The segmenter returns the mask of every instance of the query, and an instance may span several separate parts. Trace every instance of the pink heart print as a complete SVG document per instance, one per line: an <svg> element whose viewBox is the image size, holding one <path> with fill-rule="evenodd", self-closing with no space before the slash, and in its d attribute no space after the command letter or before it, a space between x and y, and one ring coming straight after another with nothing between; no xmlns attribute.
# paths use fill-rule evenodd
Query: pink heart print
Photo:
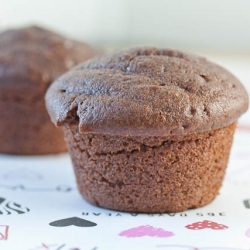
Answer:
<svg viewBox="0 0 250 250"><path fill-rule="evenodd" d="M227 226L222 224L218 224L218 223L206 220L205 220L201 222L198 222L184 226L188 229L195 230L199 230L207 228L209 229L216 230L223 230L228 228Z"/></svg>
<svg viewBox="0 0 250 250"><path fill-rule="evenodd" d="M119 236L134 237L141 237L145 236L156 237L169 237L174 236L174 233L167 231L166 231L161 228L155 228L151 226L147 225L145 226L141 226L133 228L123 231L120 234L119 232Z"/></svg>
<svg viewBox="0 0 250 250"><path fill-rule="evenodd" d="M250 239L250 227L245 233L246 237L249 237Z"/></svg>

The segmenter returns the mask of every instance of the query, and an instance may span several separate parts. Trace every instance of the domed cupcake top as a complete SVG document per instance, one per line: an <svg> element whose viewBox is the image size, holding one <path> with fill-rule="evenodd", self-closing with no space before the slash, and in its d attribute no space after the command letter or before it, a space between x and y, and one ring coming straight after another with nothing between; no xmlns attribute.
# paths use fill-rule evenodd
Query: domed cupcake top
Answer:
<svg viewBox="0 0 250 250"><path fill-rule="evenodd" d="M0 86L6 83L8 78L11 78L13 83L13 77L17 76L17 81L21 79L36 83L43 83L46 88L49 84L58 77L73 66L98 54L98 52L86 44L81 42L77 42L66 38L51 31L35 26L25 28L8 30L0 34Z"/></svg>
<svg viewBox="0 0 250 250"><path fill-rule="evenodd" d="M77 66L72 70L55 81L49 89L46 95L47 107L53 122L58 125L63 125L73 123L79 123L79 133L97 133L139 136L161 136L183 134L199 131L205 131L222 127L230 124L237 120L239 116L248 109L248 96L242 84L231 74L221 67L209 61L204 58L168 49L160 49L152 47L143 47L124 50L107 54Z"/></svg>

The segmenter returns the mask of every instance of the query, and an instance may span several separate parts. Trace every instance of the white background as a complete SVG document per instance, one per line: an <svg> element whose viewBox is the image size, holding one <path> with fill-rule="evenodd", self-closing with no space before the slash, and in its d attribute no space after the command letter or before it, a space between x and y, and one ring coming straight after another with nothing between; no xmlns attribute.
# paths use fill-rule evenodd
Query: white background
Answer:
<svg viewBox="0 0 250 250"><path fill-rule="evenodd" d="M250 54L250 0L0 0L0 31L14 26L21 26L35 23L49 27L72 37L85 40L90 43L101 46L115 46L141 44L152 44L167 47L192 50L205 50L242 51Z"/></svg>

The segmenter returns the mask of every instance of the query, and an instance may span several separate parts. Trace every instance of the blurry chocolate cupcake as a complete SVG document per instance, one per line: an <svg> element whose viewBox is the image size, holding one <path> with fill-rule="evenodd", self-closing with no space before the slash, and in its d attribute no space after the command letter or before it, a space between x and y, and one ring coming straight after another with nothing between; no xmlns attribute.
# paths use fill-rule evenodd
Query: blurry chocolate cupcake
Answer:
<svg viewBox="0 0 250 250"><path fill-rule="evenodd" d="M48 30L35 26L30 27L6 31L0 34L0 115L1 119L0 124L0 153L17 154L46 154L57 153L66 151L66 145L63 138L63 133L61 129L56 129L51 123L45 107L44 96L47 89L54 80L75 65L92 57L97 55L97 51L84 43L70 40Z"/></svg>
<svg viewBox="0 0 250 250"><path fill-rule="evenodd" d="M158 212L177 212L206 205L215 198L221 186L228 160L237 119L248 109L248 97L244 88L236 78L223 68L203 58L168 49L148 48L142 47L111 53L78 66L55 81L48 90L46 96L47 108L53 122L58 126L63 125L74 167L79 190L85 199L91 203L106 208L124 211L153 213Z"/></svg>

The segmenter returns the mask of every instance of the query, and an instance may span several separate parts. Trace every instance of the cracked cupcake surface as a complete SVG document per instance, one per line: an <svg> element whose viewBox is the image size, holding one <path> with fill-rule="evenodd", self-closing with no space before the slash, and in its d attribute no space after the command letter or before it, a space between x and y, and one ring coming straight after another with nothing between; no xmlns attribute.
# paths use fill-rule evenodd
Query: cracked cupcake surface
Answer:
<svg viewBox="0 0 250 250"><path fill-rule="evenodd" d="M78 66L57 80L47 94L47 106L53 122L58 125L72 121L72 117L79 122L79 130L83 133L106 133L122 135L146 135L159 136L173 134L183 134L196 131L204 131L219 128L233 123L243 113L247 110L248 104L247 93L239 81L227 71L219 66L210 62L203 58L166 49L148 48L135 48L105 55L100 58Z"/></svg>
<svg viewBox="0 0 250 250"><path fill-rule="evenodd" d="M149 48L141 47L110 53L77 66L54 82L47 92L46 97L47 108L53 122L58 126L63 126L67 143L74 167L79 190L85 199L91 203L102 207L124 211L153 213L158 212L177 212L206 205L215 198L221 186L227 164L237 119L248 109L248 97L244 88L236 78L223 68L203 58L168 49Z"/></svg>

